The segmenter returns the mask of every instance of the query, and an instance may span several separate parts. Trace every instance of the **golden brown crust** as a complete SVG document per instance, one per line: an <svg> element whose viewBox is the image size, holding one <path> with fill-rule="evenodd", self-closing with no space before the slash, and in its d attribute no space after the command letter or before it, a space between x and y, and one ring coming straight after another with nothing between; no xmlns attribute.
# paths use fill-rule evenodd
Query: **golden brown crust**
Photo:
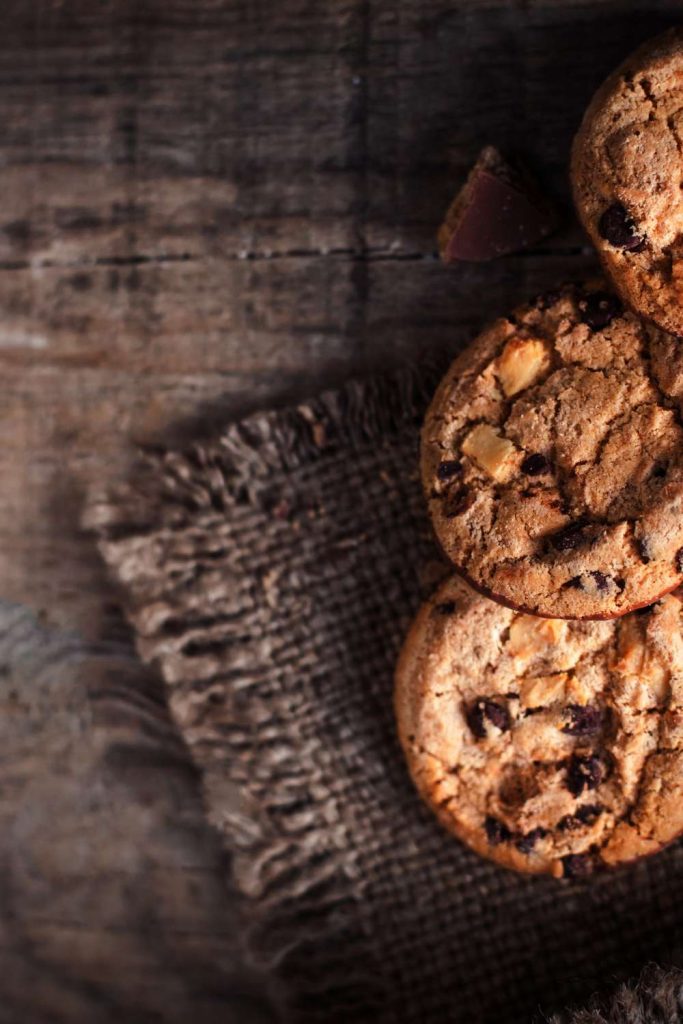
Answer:
<svg viewBox="0 0 683 1024"><path fill-rule="evenodd" d="M669 596L648 611L611 622L564 622L521 615L482 598L454 576L422 607L408 635L396 671L395 706L399 735L415 785L442 824L478 853L514 870L559 876L582 874L642 857L661 848L683 831L683 609L679 595Z"/></svg>
<svg viewBox="0 0 683 1024"><path fill-rule="evenodd" d="M611 619L653 602L683 581L683 343L627 314L617 299L597 282L581 288L569 286L494 323L453 363L434 396L422 429L422 478L436 535L457 570L480 591L512 607L554 618Z"/></svg>
<svg viewBox="0 0 683 1024"><path fill-rule="evenodd" d="M572 147L571 176L576 207L585 229L596 248L607 274L626 303L635 311L672 333L683 333L683 193L679 185L683 177L683 29L672 29L638 49L600 87L587 109ZM624 236L624 217L620 210L627 213L635 241Z"/></svg>

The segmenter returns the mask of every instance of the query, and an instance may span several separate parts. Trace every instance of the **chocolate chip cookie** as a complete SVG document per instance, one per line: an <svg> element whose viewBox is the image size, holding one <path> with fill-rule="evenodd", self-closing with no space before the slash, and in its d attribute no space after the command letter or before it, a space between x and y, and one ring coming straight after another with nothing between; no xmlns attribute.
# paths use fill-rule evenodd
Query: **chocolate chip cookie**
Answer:
<svg viewBox="0 0 683 1024"><path fill-rule="evenodd" d="M625 312L619 299L597 282L583 287L569 285L495 322L452 364L427 413L422 436L422 475L435 531L447 555L474 586L502 603L546 617L599 618L616 617L653 601L683 581L683 342Z"/></svg>
<svg viewBox="0 0 683 1024"><path fill-rule="evenodd" d="M631 308L673 333L683 333L683 101L683 30L674 29L651 41L626 60L599 89L587 110L572 149L572 178L575 201L582 221L616 288Z"/></svg>
<svg viewBox="0 0 683 1024"><path fill-rule="evenodd" d="M399 734L416 787L444 825L478 853L519 871L577 877L655 852L683 832L683 605L677 591L644 610L616 620L583 622L541 618L512 611L477 594L462 580L453 576L421 609L408 636L397 667L395 703Z"/></svg>

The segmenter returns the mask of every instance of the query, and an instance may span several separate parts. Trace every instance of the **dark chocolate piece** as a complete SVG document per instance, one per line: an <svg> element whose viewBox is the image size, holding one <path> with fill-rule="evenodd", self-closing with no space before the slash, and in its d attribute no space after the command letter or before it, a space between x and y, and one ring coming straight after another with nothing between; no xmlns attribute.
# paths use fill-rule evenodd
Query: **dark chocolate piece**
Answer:
<svg viewBox="0 0 683 1024"><path fill-rule="evenodd" d="M537 475L551 472L552 467L550 461L543 455L539 453L534 453L525 458L520 467L522 472L527 475Z"/></svg>
<svg viewBox="0 0 683 1024"><path fill-rule="evenodd" d="M495 846L503 842L509 841L512 837L511 832L503 822L489 815L485 820L484 826L487 838L490 845Z"/></svg>
<svg viewBox="0 0 683 1024"><path fill-rule="evenodd" d="M583 825L592 825L603 812L603 808L598 805L581 805L573 815L566 815L559 821L557 827L562 832L575 830Z"/></svg>
<svg viewBox="0 0 683 1024"><path fill-rule="evenodd" d="M548 830L542 827L538 827L515 839L515 845L520 852L527 854L531 852L534 848L539 839L541 839L548 834Z"/></svg>
<svg viewBox="0 0 683 1024"><path fill-rule="evenodd" d="M475 737L479 739L486 738L486 720L503 732L508 731L511 725L509 712L506 706L488 698L478 698L467 710L465 716L469 727Z"/></svg>
<svg viewBox="0 0 683 1024"><path fill-rule="evenodd" d="M601 730L605 717L602 709L592 705L579 705L573 704L568 706L569 721L562 728L562 732L575 736L585 736L595 734Z"/></svg>
<svg viewBox="0 0 683 1024"><path fill-rule="evenodd" d="M615 247L628 252L641 252L645 246L645 238L637 233L635 222L626 209L621 203L616 202L606 209L601 216L598 225L598 231L601 237Z"/></svg>
<svg viewBox="0 0 683 1024"><path fill-rule="evenodd" d="M436 473L438 479L442 481L446 481L457 475L462 469L462 464L459 460L453 459L448 459L441 462L437 468Z"/></svg>
<svg viewBox="0 0 683 1024"><path fill-rule="evenodd" d="M599 291L590 293L579 300L578 305L582 321L588 325L593 331L599 331L608 326L614 319L622 314L623 308L621 301L616 296L606 292Z"/></svg>
<svg viewBox="0 0 683 1024"><path fill-rule="evenodd" d="M474 502L475 497L471 490L466 485L456 483L449 488L444 497L443 511L446 518L452 518L462 514L468 510Z"/></svg>
<svg viewBox="0 0 683 1024"><path fill-rule="evenodd" d="M564 552L574 550L579 547L588 540L585 534L586 523L582 521L577 521L555 534L549 537L549 542L554 549L559 552Z"/></svg>
<svg viewBox="0 0 683 1024"><path fill-rule="evenodd" d="M481 153L466 182L452 203L438 234L439 251L444 262L465 261L482 262L529 247L552 232L557 226L557 219L554 209L530 178L507 163L493 147L486 147Z"/></svg>
<svg viewBox="0 0 683 1024"><path fill-rule="evenodd" d="M581 795L585 789L592 790L597 788L604 778L604 765L597 755L593 754L585 757L575 755L571 758L567 768L566 785L573 796L577 797Z"/></svg>

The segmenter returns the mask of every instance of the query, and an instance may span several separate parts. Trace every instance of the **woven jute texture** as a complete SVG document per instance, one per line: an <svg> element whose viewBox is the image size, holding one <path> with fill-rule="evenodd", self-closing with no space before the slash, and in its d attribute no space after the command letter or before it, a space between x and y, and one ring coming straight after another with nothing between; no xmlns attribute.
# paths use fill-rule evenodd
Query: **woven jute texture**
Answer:
<svg viewBox="0 0 683 1024"><path fill-rule="evenodd" d="M245 942L253 958L270 966L290 1021L342 1022L523 1022L606 990L677 945L683 893L683 847L679 844L640 864L590 880L573 882L519 877L480 859L442 831L413 791L396 739L392 711L392 671L402 639L417 605L445 571L428 527L418 476L418 428L430 386L406 375L389 380L355 383L294 409L257 415L188 450L148 453L118 493L92 496L86 518L121 589L142 658L158 665L167 683L170 708L202 774L209 817L223 835L244 901Z"/></svg>

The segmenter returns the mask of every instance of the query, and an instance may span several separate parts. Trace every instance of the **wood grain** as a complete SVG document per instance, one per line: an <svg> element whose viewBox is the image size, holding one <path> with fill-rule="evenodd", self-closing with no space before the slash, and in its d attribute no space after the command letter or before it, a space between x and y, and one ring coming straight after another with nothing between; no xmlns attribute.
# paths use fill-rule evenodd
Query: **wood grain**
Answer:
<svg viewBox="0 0 683 1024"><path fill-rule="evenodd" d="M558 280L589 272L595 263L569 212L566 164L571 136L594 86L633 45L677 19L680 5L662 0L636 12L625 0L429 0L97 0L5 0L0 11L0 425L0 562L1 596L31 610L4 609L2 651L20 628L27 631L20 663L11 662L3 712L0 958L4 1021L150 1020L218 1019L218 1006L231 990L245 1020L231 906L214 842L203 828L196 790L155 697L152 715L161 746L148 753L149 712L127 719L136 689L146 692L93 544L77 527L83 490L124 473L133 444L182 440L257 406L294 399L350 374L443 357L463 344L486 320ZM480 267L443 268L434 257L434 231L451 194L483 143L522 154L566 212L564 229L537 250ZM119 709L125 724L96 723L91 707L103 666L114 657L113 674L126 677ZM124 644L115 656L96 645Z"/></svg>

